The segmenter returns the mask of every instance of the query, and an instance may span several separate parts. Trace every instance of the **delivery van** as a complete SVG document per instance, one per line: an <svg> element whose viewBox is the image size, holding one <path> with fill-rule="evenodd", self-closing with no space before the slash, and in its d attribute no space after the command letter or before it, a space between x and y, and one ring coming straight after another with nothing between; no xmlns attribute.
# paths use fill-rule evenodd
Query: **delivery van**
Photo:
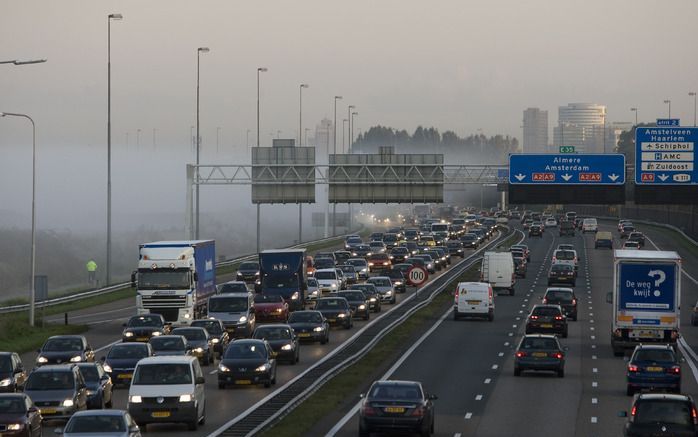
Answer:
<svg viewBox="0 0 698 437"><path fill-rule="evenodd" d="M490 321L494 321L494 309L495 309L493 288L489 284L481 282L461 282L457 284L454 297L454 313L453 311L454 320L458 320L459 318L468 316L485 318Z"/></svg>
<svg viewBox="0 0 698 437"><path fill-rule="evenodd" d="M515 266L511 252L485 252L482 262L481 273L481 281L490 284L495 291L500 290L507 290L512 297L515 293L515 284L516 280L515 271Z"/></svg>

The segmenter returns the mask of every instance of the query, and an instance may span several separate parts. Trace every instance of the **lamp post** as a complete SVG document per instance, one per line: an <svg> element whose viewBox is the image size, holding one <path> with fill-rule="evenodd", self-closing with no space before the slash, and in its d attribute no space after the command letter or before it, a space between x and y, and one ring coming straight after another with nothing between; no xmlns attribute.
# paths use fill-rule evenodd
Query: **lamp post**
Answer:
<svg viewBox="0 0 698 437"><path fill-rule="evenodd" d="M28 119L31 123L32 127L32 190L31 235L31 261L30 272L31 276L30 281L30 295L29 318L29 322L30 326L34 326L35 302L35 282L36 240L35 234L36 226L36 210L35 206L36 192L36 157L35 124L32 118L28 115L17 113L0 112L0 117L10 116L11 117L20 117Z"/></svg>
<svg viewBox="0 0 698 437"><path fill-rule="evenodd" d="M246 149L249 149L249 137L250 129L247 129L246 132Z"/></svg>
<svg viewBox="0 0 698 437"><path fill-rule="evenodd" d="M671 118L671 100L669 99L667 99L663 101L663 102L668 105L668 118Z"/></svg>
<svg viewBox="0 0 698 437"><path fill-rule="evenodd" d="M257 70L257 147L260 147L260 73L269 71L266 67L258 67ZM258 254L260 251L260 203L257 203L256 210L256 247Z"/></svg>
<svg viewBox="0 0 698 437"><path fill-rule="evenodd" d="M303 145L302 140L302 131L303 133L302 126L302 90L305 88L309 88L309 85L305 83L301 83L299 86L299 125L298 138L299 146Z"/></svg>
<svg viewBox="0 0 698 437"><path fill-rule="evenodd" d="M199 47L197 50L197 73L196 96L196 151L197 179L198 179L200 159L200 53L207 53L211 50L207 47ZM196 189L196 211L195 234L197 241L200 237L200 187L197 180Z"/></svg>
<svg viewBox="0 0 698 437"><path fill-rule="evenodd" d="M336 155L337 151L337 141L336 137L337 131L336 127L337 113L337 100L341 100L342 96L334 95L334 118L332 127L333 131L333 154ZM336 237L336 203L333 203L333 208L332 229L333 227L332 235Z"/></svg>
<svg viewBox="0 0 698 437"><path fill-rule="evenodd" d="M345 126L347 125L348 121L348 119L342 119L342 153L345 153L345 140L346 136L345 131Z"/></svg>
<svg viewBox="0 0 698 437"><path fill-rule="evenodd" d="M310 128L304 128L304 144L308 145L308 135L307 137L309 130L310 132Z"/></svg>
<svg viewBox="0 0 698 437"><path fill-rule="evenodd" d="M221 131L221 127L217 127L216 130L217 135L216 138L216 150L218 154L219 152L220 137Z"/></svg>
<svg viewBox="0 0 698 437"><path fill-rule="evenodd" d="M351 114L351 118L350 127L351 125L350 132L350 145L353 144L354 138L354 137L353 133L355 124L354 123L354 116L356 116L360 114L357 112L352 112Z"/></svg>
<svg viewBox="0 0 698 437"><path fill-rule="evenodd" d="M139 129L141 128L137 129L137 149L139 148L140 142L140 137L141 129Z"/></svg>
<svg viewBox="0 0 698 437"><path fill-rule="evenodd" d="M119 21L123 19L122 14L114 13L108 15L108 94L107 146L107 234L106 275L106 285L111 285L111 239L112 235L111 224L111 21Z"/></svg>
<svg viewBox="0 0 698 437"><path fill-rule="evenodd" d="M694 98L694 121L693 126L696 127L696 108L697 110L696 101L696 97L697 93L695 92L689 92L688 95Z"/></svg>
<svg viewBox="0 0 698 437"><path fill-rule="evenodd" d="M48 60L46 59L36 59L24 60L20 60L14 59L16 60L10 60L0 61L0 64L7 64L22 65L44 63Z"/></svg>
<svg viewBox="0 0 698 437"><path fill-rule="evenodd" d="M352 131L352 127L351 116L352 110L356 108L355 107L354 105L348 105L347 119L349 120L348 123L348 134ZM351 135L348 140L348 146L349 154L353 153L352 152L352 140Z"/></svg>
<svg viewBox="0 0 698 437"><path fill-rule="evenodd" d="M630 110L631 111L635 113L635 127L637 127L638 121L638 108L636 107L631 107Z"/></svg>

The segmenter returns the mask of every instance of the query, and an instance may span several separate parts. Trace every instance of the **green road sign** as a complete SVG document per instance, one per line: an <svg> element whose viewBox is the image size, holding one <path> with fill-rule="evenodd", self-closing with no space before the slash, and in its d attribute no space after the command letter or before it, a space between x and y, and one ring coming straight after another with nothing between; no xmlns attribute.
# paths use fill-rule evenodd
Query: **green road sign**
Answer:
<svg viewBox="0 0 698 437"><path fill-rule="evenodd" d="M559 152L562 153L575 153L575 146L560 146L559 148Z"/></svg>

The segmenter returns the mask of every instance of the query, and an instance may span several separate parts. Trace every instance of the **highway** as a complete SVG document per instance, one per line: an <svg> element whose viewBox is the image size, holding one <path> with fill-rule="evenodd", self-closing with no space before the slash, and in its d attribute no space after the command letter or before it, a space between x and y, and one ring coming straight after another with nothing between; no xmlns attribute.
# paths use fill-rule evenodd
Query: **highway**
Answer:
<svg viewBox="0 0 698 437"><path fill-rule="evenodd" d="M497 296L495 321L491 323L473 320L453 321L449 311L435 324L435 328L411 354L391 373L384 375L389 378L421 381L427 391L437 395L435 435L459 437L465 436L542 435L571 436L616 436L621 434L625 419L617 416L618 411L629 409L631 398L625 395L625 359L614 357L610 346L611 307L606 301L606 293L612 289L612 252L607 249L594 249L593 234L559 238L554 228L545 232L543 238L526 239L532 252L527 278L518 280L516 296ZM513 377L513 352L524 331L525 316L533 305L539 303L547 286L546 278L552 251L558 244L574 242L582 259L575 292L580 301L578 322L569 321L569 337L560 341L567 347L565 377L559 378L551 373L526 373L519 377ZM685 343L681 350L698 350L698 328L690 326L690 312L698 294L696 284L687 276L696 277L698 259L689 253L681 253L686 271L682 285L682 330ZM325 421L338 423L335 428L325 430L329 435L348 436L358 434L357 396L348 403L352 410ZM698 394L696 357L688 353L683 368L682 388L684 393ZM637 225L649 238L646 249L653 249L653 243L662 249L674 250L677 245L661 234ZM615 223L606 222L600 229L613 231L617 246L623 245L617 237Z"/></svg>

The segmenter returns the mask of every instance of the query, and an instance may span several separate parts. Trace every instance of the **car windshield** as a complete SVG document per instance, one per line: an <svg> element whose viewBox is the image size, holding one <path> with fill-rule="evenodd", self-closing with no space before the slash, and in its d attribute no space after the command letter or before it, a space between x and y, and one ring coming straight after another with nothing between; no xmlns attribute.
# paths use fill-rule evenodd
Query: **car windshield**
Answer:
<svg viewBox="0 0 698 437"><path fill-rule="evenodd" d="M321 280L336 280L337 278L336 272L332 271L316 271L315 276L316 279Z"/></svg>
<svg viewBox="0 0 698 437"><path fill-rule="evenodd" d="M559 260L574 260L576 254L572 251L566 250L559 250L555 252L555 257Z"/></svg>
<svg viewBox="0 0 698 437"><path fill-rule="evenodd" d="M124 419L120 415L106 414L101 414L97 413L93 415L82 415L71 418L64 431L66 433L74 433L78 434L83 433L97 434L106 433L117 433L126 431L126 427Z"/></svg>
<svg viewBox="0 0 698 437"><path fill-rule="evenodd" d="M355 270L354 266L348 265L343 265L345 266L340 266L340 269L345 273L355 274Z"/></svg>
<svg viewBox="0 0 698 437"><path fill-rule="evenodd" d="M573 294L569 291L553 290L549 290L546 294L546 299L553 301L568 302L572 302L573 298Z"/></svg>
<svg viewBox="0 0 698 437"><path fill-rule="evenodd" d="M350 244L360 244L362 243L362 239L361 238L353 237L355 238L351 238L347 239L347 243Z"/></svg>
<svg viewBox="0 0 698 437"><path fill-rule="evenodd" d="M254 333L253 338L257 339L276 340L286 340L292 338L291 329L284 327L258 327Z"/></svg>
<svg viewBox="0 0 698 437"><path fill-rule="evenodd" d="M376 241L372 241L374 242L370 242L369 245L372 248L384 248L384 243L382 242Z"/></svg>
<svg viewBox="0 0 698 437"><path fill-rule="evenodd" d="M25 405L25 401L19 396L8 397L0 398L0 412L7 414L22 414L26 412Z"/></svg>
<svg viewBox="0 0 698 437"><path fill-rule="evenodd" d="M26 383L25 390L66 390L74 388L74 379L71 371L46 371L42 372L35 372L31 373Z"/></svg>
<svg viewBox="0 0 698 437"><path fill-rule="evenodd" d="M297 311L290 314L289 323L322 323L322 314L315 312L311 312Z"/></svg>
<svg viewBox="0 0 698 437"><path fill-rule="evenodd" d="M375 285L371 284L356 284L351 287L354 289L360 290L365 293L375 293L376 290Z"/></svg>
<svg viewBox="0 0 698 437"><path fill-rule="evenodd" d="M675 358L673 352L668 350L648 349L639 349L633 358L633 361L643 361L666 362L675 362Z"/></svg>
<svg viewBox="0 0 698 437"><path fill-rule="evenodd" d="M248 290L246 284L242 283L226 283L221 285L219 289L219 293L236 293L234 292L242 293L246 293Z"/></svg>
<svg viewBox="0 0 698 437"><path fill-rule="evenodd" d="M107 357L114 359L138 359L143 358L148 356L148 350L146 344L125 344L121 345L117 344L112 347Z"/></svg>
<svg viewBox="0 0 698 437"><path fill-rule="evenodd" d="M340 292L339 294L340 296L345 298L350 301L365 300L365 295L361 292L354 292L349 291L345 292Z"/></svg>
<svg viewBox="0 0 698 437"><path fill-rule="evenodd" d="M256 294L254 297L254 302L258 304L271 303L283 303L284 301L283 297L280 295L257 294Z"/></svg>
<svg viewBox="0 0 698 437"><path fill-rule="evenodd" d="M144 316L135 316L137 317L132 317L129 321L127 325L129 327L162 327L162 321L160 317Z"/></svg>
<svg viewBox="0 0 698 437"><path fill-rule="evenodd" d="M79 366L79 370L82 375L84 380L88 382L95 382L99 381L99 373L95 365L83 366Z"/></svg>
<svg viewBox="0 0 698 437"><path fill-rule="evenodd" d="M180 335L184 336L187 340L192 341L201 341L206 340L206 335L204 329L188 329L176 329L171 333L175 335Z"/></svg>
<svg viewBox="0 0 698 437"><path fill-rule="evenodd" d="M371 278L369 281L370 283L375 285L376 286L391 286L391 282L389 278Z"/></svg>
<svg viewBox="0 0 698 437"><path fill-rule="evenodd" d="M259 270L259 264L255 262L244 262L239 265L239 270Z"/></svg>
<svg viewBox="0 0 698 437"><path fill-rule="evenodd" d="M533 310L532 314L534 315L543 316L557 316L561 314L559 309L554 307L538 307Z"/></svg>
<svg viewBox="0 0 698 437"><path fill-rule="evenodd" d="M267 357L266 348L259 343L241 343L233 342L226 350L224 359L263 359Z"/></svg>
<svg viewBox="0 0 698 437"><path fill-rule="evenodd" d="M327 258L323 258L319 259L315 259L315 265L316 269L330 268L334 267L335 263L334 260Z"/></svg>
<svg viewBox="0 0 698 437"><path fill-rule="evenodd" d="M318 287L318 283L316 279L314 278L308 278L307 283L308 287Z"/></svg>
<svg viewBox="0 0 698 437"><path fill-rule="evenodd" d="M366 267L367 264L365 260L359 259L349 259L346 263L355 267Z"/></svg>
<svg viewBox="0 0 698 437"><path fill-rule="evenodd" d="M182 339L179 338L155 337L151 338L150 342L153 349L161 351L179 351L185 349L185 345Z"/></svg>
<svg viewBox="0 0 698 437"><path fill-rule="evenodd" d="M534 349L555 350L559 349L557 342L551 338L538 338L526 337L522 342L520 348L526 350Z"/></svg>
<svg viewBox="0 0 698 437"><path fill-rule="evenodd" d="M248 297L233 297L215 296L210 299L208 309L209 313L222 312L238 313L245 312L248 307Z"/></svg>
<svg viewBox="0 0 698 437"><path fill-rule="evenodd" d="M653 400L649 401L641 401L636 403L636 412L633 423L638 424L671 424L684 425L693 428L693 422L691 414L691 406L687 401L673 400Z"/></svg>
<svg viewBox="0 0 698 437"><path fill-rule="evenodd" d="M5 355L7 356L0 356L0 373L8 373L12 371L12 365L11 360L9 355Z"/></svg>
<svg viewBox="0 0 698 437"><path fill-rule="evenodd" d="M416 384L374 384L369 394L369 398L375 399L398 400L417 400L422 399L420 387Z"/></svg>
<svg viewBox="0 0 698 437"><path fill-rule="evenodd" d="M347 309L347 304L346 300L342 299L323 299L317 302L316 309Z"/></svg>
<svg viewBox="0 0 698 437"><path fill-rule="evenodd" d="M573 266L572 266L568 264L556 264L552 266L552 271L557 271L555 272L564 271L569 271L573 270Z"/></svg>
<svg viewBox="0 0 698 437"><path fill-rule="evenodd" d="M407 253L410 251L405 247L394 247L391 253L394 255L402 255Z"/></svg>
<svg viewBox="0 0 698 437"><path fill-rule="evenodd" d="M43 351L48 352L73 351L83 351L83 345L81 339L77 338L56 338L54 339L50 339L44 344Z"/></svg>
<svg viewBox="0 0 698 437"><path fill-rule="evenodd" d="M189 269L178 269L174 270L164 269L140 269L137 276L138 280L138 289L144 290L149 289L187 289L191 286Z"/></svg>
<svg viewBox="0 0 698 437"><path fill-rule="evenodd" d="M133 380L133 385L167 385L188 384L192 384L192 377L189 363L158 363L156 364L146 364L138 365L135 372Z"/></svg>

